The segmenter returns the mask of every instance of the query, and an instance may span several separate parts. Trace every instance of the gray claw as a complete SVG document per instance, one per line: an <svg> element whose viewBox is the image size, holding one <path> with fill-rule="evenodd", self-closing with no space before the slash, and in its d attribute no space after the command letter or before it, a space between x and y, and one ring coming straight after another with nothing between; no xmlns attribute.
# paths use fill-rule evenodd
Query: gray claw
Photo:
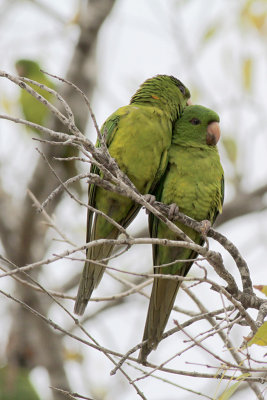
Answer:
<svg viewBox="0 0 267 400"><path fill-rule="evenodd" d="M153 205L155 203L156 199L156 197L154 195L150 194L145 194L143 197L145 201L149 203L151 205Z"/></svg>
<svg viewBox="0 0 267 400"><path fill-rule="evenodd" d="M154 195L150 194L145 194L143 197L145 200L146 201L151 205L153 206L156 200L156 197ZM145 210L146 214L149 214L149 211L146 207Z"/></svg>
<svg viewBox="0 0 267 400"><path fill-rule="evenodd" d="M211 222L208 220L204 220L200 222L200 229L201 233L204 237L208 235L207 234L209 230L211 227Z"/></svg>
<svg viewBox="0 0 267 400"><path fill-rule="evenodd" d="M179 212L179 206L178 208L177 204L173 203L171 204L170 205L170 206L168 214L168 217L171 221Z"/></svg>

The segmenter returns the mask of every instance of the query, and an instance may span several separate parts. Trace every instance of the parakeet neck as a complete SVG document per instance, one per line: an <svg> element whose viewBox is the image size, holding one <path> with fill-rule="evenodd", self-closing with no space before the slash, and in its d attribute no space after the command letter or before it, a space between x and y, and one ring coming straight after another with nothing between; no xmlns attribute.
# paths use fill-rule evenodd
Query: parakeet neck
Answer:
<svg viewBox="0 0 267 400"><path fill-rule="evenodd" d="M133 95L131 99L130 104L136 104L144 106L156 107L162 110L168 117L173 122L179 118L182 112L182 108L179 104L179 99L177 99L177 96L171 96L168 90L159 83L154 82L153 85L147 82L141 86L137 92Z"/></svg>
<svg viewBox="0 0 267 400"><path fill-rule="evenodd" d="M180 147L181 151L183 151L186 149L187 152L195 153L197 154L202 152L203 151L207 152L211 154L218 154L218 151L217 146L209 146L205 143L197 143L194 141L179 138L178 140L177 137L175 141L175 138L172 142L172 147L178 151Z"/></svg>
<svg viewBox="0 0 267 400"><path fill-rule="evenodd" d="M165 98L163 94L162 93L158 94L157 95L155 90L153 91L144 93L136 93L132 98L130 104L136 104L144 106L155 107L161 109L172 122L173 122L179 118L181 114L182 110L180 105L175 104L170 100L172 99Z"/></svg>

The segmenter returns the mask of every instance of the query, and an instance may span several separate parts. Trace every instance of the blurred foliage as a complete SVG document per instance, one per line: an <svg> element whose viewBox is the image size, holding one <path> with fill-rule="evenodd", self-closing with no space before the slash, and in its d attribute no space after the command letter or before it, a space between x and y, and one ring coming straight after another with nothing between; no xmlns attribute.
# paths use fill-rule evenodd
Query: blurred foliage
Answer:
<svg viewBox="0 0 267 400"><path fill-rule="evenodd" d="M21 108L22 112L26 120L40 125L46 125L47 123L50 112L48 108L29 93L25 90L21 88L20 93L19 101ZM16 61L15 65L18 75L35 81L41 84L46 86L51 89L56 89L54 82L45 75L41 70L41 66L37 61L28 59L23 59ZM34 90L48 101L52 103L54 99L54 95L43 89L31 83L27 84L34 89ZM33 129L40 136L42 136L42 133L36 129L26 127L30 130Z"/></svg>
<svg viewBox="0 0 267 400"><path fill-rule="evenodd" d="M238 146L236 140L231 136L223 136L221 140L221 142L223 146L228 159L234 165L236 165L238 154Z"/></svg>
<svg viewBox="0 0 267 400"><path fill-rule="evenodd" d="M78 363L82 363L84 359L82 353L66 347L64 347L63 350L63 355L65 360L74 362L73 361Z"/></svg>
<svg viewBox="0 0 267 400"><path fill-rule="evenodd" d="M267 0L247 0L244 4L240 14L240 18L242 25L254 28L260 35L267 36Z"/></svg>
<svg viewBox="0 0 267 400"><path fill-rule="evenodd" d="M247 372L246 374L242 374L239 378L237 382L236 382L232 385L231 386L226 388L226 390L216 399L219 400L229 400L236 391L240 385L244 380L245 378L249 376L249 375Z"/></svg>
<svg viewBox="0 0 267 400"><path fill-rule="evenodd" d="M207 42L215 36L219 31L221 27L221 23L219 22L215 22L217 23L212 23L207 29L204 34L202 39L202 43L206 43Z"/></svg>
<svg viewBox="0 0 267 400"><path fill-rule="evenodd" d="M252 88L252 81L253 63L254 62L251 58L247 58L243 61L242 70L243 86L246 91L250 92Z"/></svg>
<svg viewBox="0 0 267 400"><path fill-rule="evenodd" d="M40 400L38 395L30 381L29 377L29 373L27 369L19 367L9 367L7 366L0 369L0 400Z"/></svg>

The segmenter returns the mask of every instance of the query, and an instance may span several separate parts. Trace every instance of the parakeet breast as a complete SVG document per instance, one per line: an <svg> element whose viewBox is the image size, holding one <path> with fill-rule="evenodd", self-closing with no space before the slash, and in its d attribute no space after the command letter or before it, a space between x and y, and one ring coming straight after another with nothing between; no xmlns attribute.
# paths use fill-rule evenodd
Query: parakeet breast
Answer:
<svg viewBox="0 0 267 400"><path fill-rule="evenodd" d="M220 165L218 152L215 147L205 149L197 148L187 148L187 150L179 146L172 146L169 155L169 172L166 177L166 181L163 189L162 198L162 202L169 204L175 202L179 207L180 211L197 220L209 219L213 219L214 214L221 209L221 179L223 172Z"/></svg>

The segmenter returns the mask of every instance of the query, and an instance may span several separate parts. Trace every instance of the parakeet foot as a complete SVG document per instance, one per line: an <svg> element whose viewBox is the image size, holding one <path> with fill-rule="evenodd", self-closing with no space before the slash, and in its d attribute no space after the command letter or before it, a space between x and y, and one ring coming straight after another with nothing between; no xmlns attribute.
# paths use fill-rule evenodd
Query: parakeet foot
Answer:
<svg viewBox="0 0 267 400"><path fill-rule="evenodd" d="M179 212L179 206L178 208L177 204L173 203L169 205L171 206L170 207L168 213L168 217L170 220L174 220L173 219Z"/></svg>
<svg viewBox="0 0 267 400"><path fill-rule="evenodd" d="M208 232L211 227L211 222L207 220L204 220L200 222L200 229L202 236L206 237Z"/></svg>
<svg viewBox="0 0 267 400"><path fill-rule="evenodd" d="M153 205L155 203L156 199L156 197L154 195L150 194L145 194L143 197L145 201L149 203L151 205Z"/></svg>
<svg viewBox="0 0 267 400"><path fill-rule="evenodd" d="M146 201L151 205L153 206L156 200L156 197L154 195L150 194L145 194L143 197L145 201ZM149 215L149 210L145 209L147 215L148 213Z"/></svg>

